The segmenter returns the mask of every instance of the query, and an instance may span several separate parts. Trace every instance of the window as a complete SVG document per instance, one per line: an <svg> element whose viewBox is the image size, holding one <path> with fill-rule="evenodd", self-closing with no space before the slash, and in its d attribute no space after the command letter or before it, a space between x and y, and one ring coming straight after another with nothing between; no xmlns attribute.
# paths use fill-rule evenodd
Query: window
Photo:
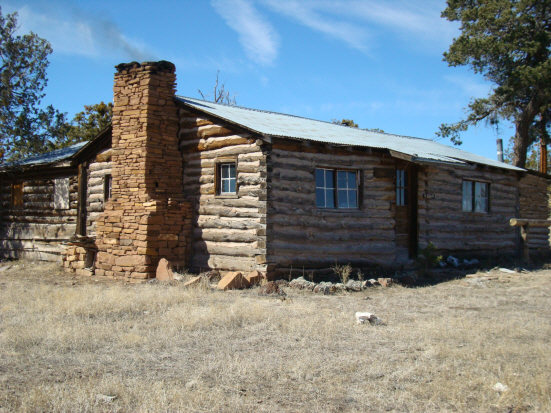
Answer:
<svg viewBox="0 0 551 413"><path fill-rule="evenodd" d="M60 210L70 209L70 205L69 184L70 186L69 178L54 179L54 208Z"/></svg>
<svg viewBox="0 0 551 413"><path fill-rule="evenodd" d="M480 212L487 213L489 210L489 184L484 182L472 181L464 180L462 188L462 210L468 212Z"/></svg>
<svg viewBox="0 0 551 413"><path fill-rule="evenodd" d="M396 169L396 206L407 206L407 174L406 170L402 169Z"/></svg>
<svg viewBox="0 0 551 413"><path fill-rule="evenodd" d="M237 193L236 186L237 182L236 175L236 166L235 161L231 163L218 163L218 176L219 182L217 183L218 191L218 195L234 195Z"/></svg>
<svg viewBox="0 0 551 413"><path fill-rule="evenodd" d="M17 183L13 183L12 185L11 198L11 207L14 208L19 208L23 207L23 190L24 184L21 182Z"/></svg>
<svg viewBox="0 0 551 413"><path fill-rule="evenodd" d="M351 209L358 208L358 171L353 171L337 170L331 169L317 168L315 171L316 193L316 204L317 208L330 209L336 208L341 209Z"/></svg>
<svg viewBox="0 0 551 413"><path fill-rule="evenodd" d="M105 176L104 174L104 202L108 201L111 197L112 191L112 177L110 174L106 174Z"/></svg>

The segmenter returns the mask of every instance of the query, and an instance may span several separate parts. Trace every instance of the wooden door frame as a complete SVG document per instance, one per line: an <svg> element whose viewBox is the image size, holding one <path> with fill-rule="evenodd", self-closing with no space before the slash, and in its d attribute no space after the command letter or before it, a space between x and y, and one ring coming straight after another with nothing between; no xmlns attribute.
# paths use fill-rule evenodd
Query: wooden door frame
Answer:
<svg viewBox="0 0 551 413"><path fill-rule="evenodd" d="M408 246L409 258L414 259L417 257L418 251L418 166L412 162L407 166L408 184L408 203L407 207L408 209L407 213L408 219Z"/></svg>

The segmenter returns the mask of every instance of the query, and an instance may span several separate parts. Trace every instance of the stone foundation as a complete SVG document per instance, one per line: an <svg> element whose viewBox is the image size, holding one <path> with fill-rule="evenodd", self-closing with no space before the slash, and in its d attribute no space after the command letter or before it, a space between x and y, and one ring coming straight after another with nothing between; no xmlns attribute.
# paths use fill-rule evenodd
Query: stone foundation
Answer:
<svg viewBox="0 0 551 413"><path fill-rule="evenodd" d="M94 275L94 265L97 252L97 248L93 239L89 238L80 238L69 242L62 257L63 266L66 271L80 275L90 276Z"/></svg>

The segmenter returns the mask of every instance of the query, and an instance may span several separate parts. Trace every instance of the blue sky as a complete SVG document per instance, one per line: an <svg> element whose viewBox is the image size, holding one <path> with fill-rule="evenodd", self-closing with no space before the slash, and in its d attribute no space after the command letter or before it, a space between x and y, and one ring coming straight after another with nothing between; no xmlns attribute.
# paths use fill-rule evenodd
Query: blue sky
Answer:
<svg viewBox="0 0 551 413"><path fill-rule="evenodd" d="M169 60L177 67L178 94L199 98L198 88L209 95L219 69L221 80L235 97L238 105L287 113L326 121L345 118L352 119L363 128L379 128L387 132L433 139L440 123L460 120L471 97L486 95L492 88L481 76L475 75L467 68L452 68L442 61L442 55L458 32L458 25L441 18L440 13L445 7L445 0L274 0L90 1L26 1L10 0L2 2L2 13L18 11L21 32L33 31L50 41L54 50L48 71L49 83L43 104L51 104L72 116L87 104L112 100L114 66L122 61ZM505 123L498 132L490 126L481 125L463 135L463 149L495 159L495 139L501 136L506 144L513 132Z"/></svg>

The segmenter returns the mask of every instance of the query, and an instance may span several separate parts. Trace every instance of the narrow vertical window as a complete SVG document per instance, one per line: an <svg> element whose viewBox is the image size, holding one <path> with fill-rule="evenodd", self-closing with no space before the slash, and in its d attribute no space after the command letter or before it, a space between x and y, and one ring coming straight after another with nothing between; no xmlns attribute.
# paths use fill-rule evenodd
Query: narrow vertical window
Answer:
<svg viewBox="0 0 551 413"><path fill-rule="evenodd" d="M23 190L24 186L23 182L18 182L20 183L13 183L12 185L11 198L11 204L12 208L22 208L23 206Z"/></svg>
<svg viewBox="0 0 551 413"><path fill-rule="evenodd" d="M112 192L112 177L110 174L106 174L105 176L104 174L104 202L105 202L111 198Z"/></svg>
<svg viewBox="0 0 551 413"><path fill-rule="evenodd" d="M236 194L236 182L237 184L236 175L236 163L220 163L219 166L219 177L220 181L219 186L219 195L225 195Z"/></svg>
<svg viewBox="0 0 551 413"><path fill-rule="evenodd" d="M396 206L407 206L407 172L403 169L396 169Z"/></svg>
<svg viewBox="0 0 551 413"><path fill-rule="evenodd" d="M488 212L489 208L488 209L489 204L488 199L488 187L489 187L488 183L480 182L475 182L474 201L474 212Z"/></svg>
<svg viewBox="0 0 551 413"><path fill-rule="evenodd" d="M325 169L315 169L316 191L316 206L319 208L335 208L335 194L334 177L333 170Z"/></svg>
<svg viewBox="0 0 551 413"><path fill-rule="evenodd" d="M60 210L65 210L70 208L70 195L69 190L70 182L69 178L54 179L54 208Z"/></svg>
<svg viewBox="0 0 551 413"><path fill-rule="evenodd" d="M358 198L357 173L354 171L337 171L337 185L338 208L357 208L358 204L357 200Z"/></svg>
<svg viewBox="0 0 551 413"><path fill-rule="evenodd" d="M462 202L462 207L463 211L469 212L472 211L472 205L473 197L472 199L473 186L473 182L471 181L463 181Z"/></svg>

